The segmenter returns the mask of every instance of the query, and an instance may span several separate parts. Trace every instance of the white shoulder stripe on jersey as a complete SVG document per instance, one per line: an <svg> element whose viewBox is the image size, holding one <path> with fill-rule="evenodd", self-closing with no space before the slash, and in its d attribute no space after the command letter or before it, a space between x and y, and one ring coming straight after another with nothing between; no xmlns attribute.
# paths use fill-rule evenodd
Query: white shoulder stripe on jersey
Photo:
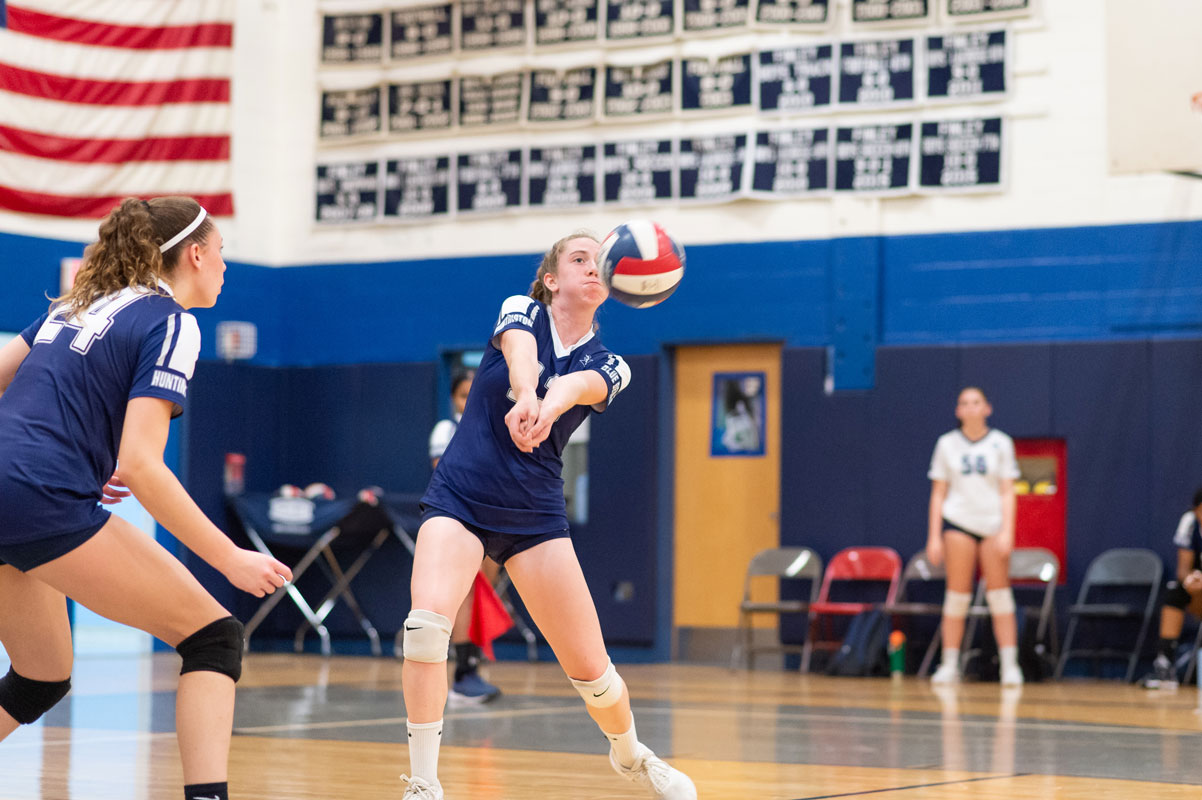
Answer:
<svg viewBox="0 0 1202 800"><path fill-rule="evenodd" d="M174 337L177 314L170 314L167 319L167 325L163 343L159 357L156 362L156 366L161 367L165 365L170 352Z"/></svg>
<svg viewBox="0 0 1202 800"><path fill-rule="evenodd" d="M501 309L500 316L503 317L509 314L519 314L526 315L534 301L531 297L523 295L516 295L508 297L503 303Z"/></svg>
<svg viewBox="0 0 1202 800"><path fill-rule="evenodd" d="M631 378L631 371L629 366L621 356L614 355L617 361L615 367L621 379L621 388L624 389L629 385Z"/></svg>
<svg viewBox="0 0 1202 800"><path fill-rule="evenodd" d="M168 368L183 375L190 380L193 375L201 344L201 338L198 324L194 316L189 313L183 313L179 315L180 331L173 351L167 364Z"/></svg>

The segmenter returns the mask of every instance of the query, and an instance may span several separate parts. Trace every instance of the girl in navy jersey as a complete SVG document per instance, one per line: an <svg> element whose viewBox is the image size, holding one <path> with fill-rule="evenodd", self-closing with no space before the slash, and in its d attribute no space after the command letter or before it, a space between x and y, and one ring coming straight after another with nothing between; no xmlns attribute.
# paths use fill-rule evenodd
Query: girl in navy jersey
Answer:
<svg viewBox="0 0 1202 800"><path fill-rule="evenodd" d="M1013 686L1022 685L1023 677L1017 659L1017 640L1014 599L1009 580L1009 561L1014 542L1015 501L1014 482L1019 476L1013 441L1005 434L986 425L992 409L981 389L967 386L959 395L956 412L960 427L938 438L928 475L932 483L929 510L927 554L932 564L946 563L947 584L942 623L943 661L931 679L938 685L958 681L960 649L978 560L987 587L986 596L1001 661L1001 684Z"/></svg>
<svg viewBox="0 0 1202 800"><path fill-rule="evenodd" d="M183 659L177 695L176 720L187 797L225 800L235 683L241 673L242 625L211 597L184 566L151 538L101 507L130 490L159 523L241 589L261 597L289 579L290 569L271 557L236 547L199 509L162 459L170 420L181 412L200 346L198 326L188 308L213 306L223 286L222 236L204 210L192 199L176 197L141 201L128 198L101 223L99 241L88 248L72 289L0 352L0 604L0 639L11 661L11 670L0 681L0 739L40 717L68 692L72 665L71 634L64 595L115 621L137 627L176 647Z"/></svg>
<svg viewBox="0 0 1202 800"><path fill-rule="evenodd" d="M577 233L557 241L542 261L529 295L505 299L457 431L440 460L425 496L412 577L412 609L405 621L403 681L412 771L404 797L410 800L443 800L436 767L447 693L446 661L452 620L485 554L506 567L524 602L592 716L611 744L610 761L619 774L648 788L653 797L692 800L697 792L687 776L664 763L637 739L628 693L608 656L595 608L569 537L561 475L564 444L589 413L603 411L630 381L630 370L621 357L606 350L595 334L594 314L608 294L595 262L599 244L591 234Z"/></svg>

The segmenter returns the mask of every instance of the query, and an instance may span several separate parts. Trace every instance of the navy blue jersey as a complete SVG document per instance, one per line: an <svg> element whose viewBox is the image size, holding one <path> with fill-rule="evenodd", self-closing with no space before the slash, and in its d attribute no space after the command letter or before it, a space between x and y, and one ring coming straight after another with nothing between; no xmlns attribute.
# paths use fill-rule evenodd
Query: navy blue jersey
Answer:
<svg viewBox="0 0 1202 800"><path fill-rule="evenodd" d="M52 309L21 334L31 348L7 390L0 397L0 541L21 542L77 531L89 520L95 521L102 488L114 472L128 400L137 397L163 398L175 404L174 414L180 414L199 351L200 337L196 320L171 298L142 289L127 289L99 300L81 314L65 320L63 311Z"/></svg>
<svg viewBox="0 0 1202 800"><path fill-rule="evenodd" d="M608 351L592 332L568 347L561 342L547 307L525 295L507 298L474 379L462 419L438 465L422 502L486 530L517 534L536 534L564 530L568 527L562 481L562 452L572 433L592 411L602 412L630 381L630 369L621 357ZM561 375L590 370L600 373L611 389L607 400L591 408L577 405L564 412L551 428L547 439L531 453L522 453L513 442L503 418L513 406L508 365L498 347L501 334L509 330L525 330L535 335L540 373L537 388L538 397L543 399L550 384Z"/></svg>

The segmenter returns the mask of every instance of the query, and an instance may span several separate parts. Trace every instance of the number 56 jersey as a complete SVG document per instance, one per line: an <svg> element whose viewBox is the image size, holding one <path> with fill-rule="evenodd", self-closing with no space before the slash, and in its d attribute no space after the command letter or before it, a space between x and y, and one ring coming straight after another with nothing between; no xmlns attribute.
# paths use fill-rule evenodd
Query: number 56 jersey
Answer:
<svg viewBox="0 0 1202 800"><path fill-rule="evenodd" d="M141 288L130 288L96 301L86 311L68 319L63 311L53 308L20 334L31 348L7 390L0 397L0 539L12 543L31 541L48 535L74 533L108 517L97 505L103 486L114 472L128 400L137 397L157 397L174 403L173 416L180 414L199 351L200 337L196 320L170 296Z"/></svg>
<svg viewBox="0 0 1202 800"><path fill-rule="evenodd" d="M959 428L942 435L938 440L931 461L928 478L947 482L948 489L942 510L943 519L981 536L990 536L998 533L1002 523L1001 480L1020 477L1013 440L1003 432L991 428L982 438L975 441L968 439Z"/></svg>

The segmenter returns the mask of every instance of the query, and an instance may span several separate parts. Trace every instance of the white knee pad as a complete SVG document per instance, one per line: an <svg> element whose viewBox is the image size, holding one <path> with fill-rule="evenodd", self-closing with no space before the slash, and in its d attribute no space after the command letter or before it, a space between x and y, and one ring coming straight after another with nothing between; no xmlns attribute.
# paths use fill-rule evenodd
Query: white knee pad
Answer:
<svg viewBox="0 0 1202 800"><path fill-rule="evenodd" d="M452 625L451 620L440 614L425 610L413 609L404 623L403 653L406 660L425 663L440 663L447 661Z"/></svg>
<svg viewBox="0 0 1202 800"><path fill-rule="evenodd" d="M1016 609L1012 588L1006 587L987 591L986 594L986 601L992 616L1006 615L1015 613Z"/></svg>
<svg viewBox="0 0 1202 800"><path fill-rule="evenodd" d="M970 593L951 591L950 590L945 593L945 598L943 606L943 612L944 616L955 619L962 619L966 617L970 606L972 597Z"/></svg>
<svg viewBox="0 0 1202 800"><path fill-rule="evenodd" d="M624 684L611 661L601 676L593 681L585 681L570 679L573 685L581 695L587 705L597 708L607 708L619 702L621 698Z"/></svg>

